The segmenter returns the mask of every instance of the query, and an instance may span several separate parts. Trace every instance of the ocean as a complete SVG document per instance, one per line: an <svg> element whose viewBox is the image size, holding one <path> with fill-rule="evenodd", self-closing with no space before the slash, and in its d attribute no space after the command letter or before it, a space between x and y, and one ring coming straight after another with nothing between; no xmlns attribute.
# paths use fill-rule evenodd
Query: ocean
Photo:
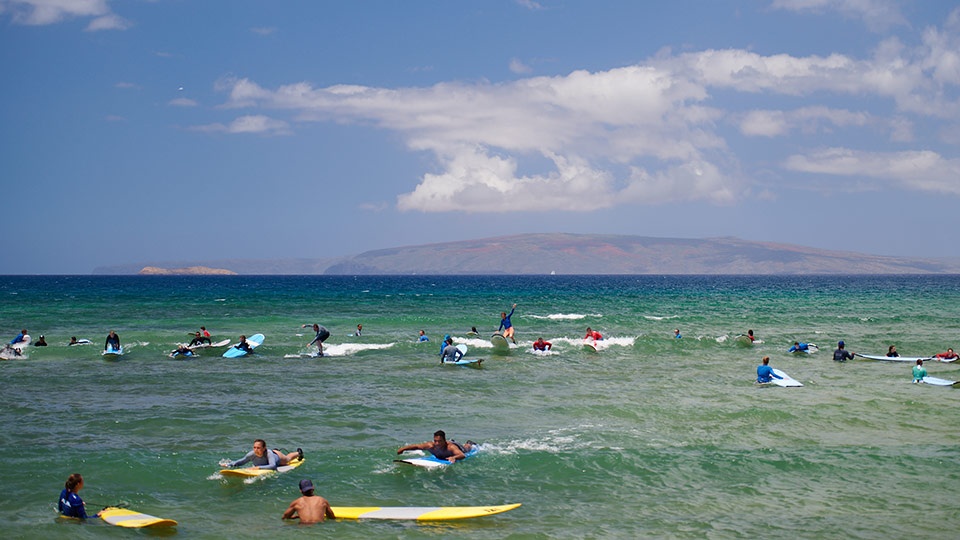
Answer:
<svg viewBox="0 0 960 540"><path fill-rule="evenodd" d="M190 538L746 538L954 538L960 519L956 495L960 472L960 389L911 384L911 365L858 359L842 364L831 361L838 339L852 352L882 355L892 343L904 356L921 356L960 347L960 276L503 276L232 276L226 277L0 276L0 331L8 341L26 327L35 341L42 333L50 346L26 348L26 359L0 362L2 455L0 533L5 538L117 538L171 536ZM305 477L335 506L443 506L523 503L505 514L452 522L332 521L307 527L279 519ZM116 504L180 522L175 529L130 531L95 520L84 524L56 518L56 499L68 475L83 473L88 510ZM243 457L257 437L273 448L304 449L306 463L294 471L250 482L220 478L218 460ZM470 438L483 446L479 456L440 471L394 463L398 446L430 440L438 428L460 442ZM203 324L218 339L263 333L267 339L251 358L225 359L206 350L196 359L174 360L166 355ZM469 346L468 356L485 358L481 369L439 365L438 350L444 333ZM753 385L757 366L763 356L805 385L801 389ZM514 302L517 346L506 355L494 353L488 338ZM107 362L98 354L110 329L117 331L127 351L121 361ZM323 358L306 357L314 321L331 330ZM930 376L960 380L960 365L928 361ZM607 337L599 353L584 351L581 340L588 325ZM817 354L789 355L786 350L796 340L820 345ZM538 336L554 343L551 354L534 354L530 345ZM744 347L733 338L752 329L760 342ZM90 345L67 347L70 336L92 340ZM422 328L431 341L415 341ZM481 336L466 336L473 325Z"/></svg>

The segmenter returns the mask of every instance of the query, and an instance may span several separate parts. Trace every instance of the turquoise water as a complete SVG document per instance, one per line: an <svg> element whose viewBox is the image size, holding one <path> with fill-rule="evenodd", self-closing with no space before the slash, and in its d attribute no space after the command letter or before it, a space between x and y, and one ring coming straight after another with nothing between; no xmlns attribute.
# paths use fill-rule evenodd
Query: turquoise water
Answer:
<svg viewBox="0 0 960 540"><path fill-rule="evenodd" d="M0 413L3 456L0 532L6 538L90 538L173 535L194 538L404 537L539 538L953 538L960 519L954 497L960 476L960 390L910 384L910 365L856 360L839 366L830 359L838 338L852 351L880 355L893 343L903 355L927 355L960 345L960 277L569 277L43 277L0 277L0 331L8 341L24 326L35 339L43 333L50 347L29 347L27 360L0 362L0 378L6 402ZM435 523L337 521L306 527L278 519L306 476L334 506L524 505L507 514L457 522ZM55 519L55 500L68 474L82 472L89 508L122 502L137 510L180 521L168 531L129 531L99 523L77 524ZM259 436L272 447L304 448L307 460L297 471L249 483L219 478L217 461L242 456ZM483 443L481 455L438 472L393 464L396 447L430 439L435 429ZM229 360L210 354L184 362L165 355L202 324L220 338L263 333L267 339L252 358ZM468 355L485 357L482 370L439 365L436 352L445 332L471 347ZM506 356L494 355L486 338L513 301L519 346ZM761 388L751 382L761 356L805 384L803 388ZM300 357L313 335L299 326L315 321L331 329L326 358ZM98 356L108 330L117 330L128 352L120 362L106 362ZM597 354L583 351L579 341L587 325L604 332L608 345ZM960 365L928 363L931 376L960 380ZM795 339L820 344L818 354L793 356L784 352ZM553 342L555 354L536 356L529 344L539 336ZM763 343L744 348L732 339L750 327ZM70 336L91 339L94 345L66 347ZM424 329L433 341L415 344L417 330ZM477 326L484 337L466 338L470 326ZM349 336L360 322L365 335Z"/></svg>

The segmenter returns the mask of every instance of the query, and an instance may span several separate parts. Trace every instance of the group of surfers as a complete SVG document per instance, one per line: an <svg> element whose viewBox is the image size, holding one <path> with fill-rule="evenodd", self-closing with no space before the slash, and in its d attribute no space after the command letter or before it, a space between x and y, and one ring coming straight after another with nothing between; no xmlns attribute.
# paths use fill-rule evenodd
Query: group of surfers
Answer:
<svg viewBox="0 0 960 540"><path fill-rule="evenodd" d="M328 501L315 493L315 487L310 479L303 479L299 481L300 497L291 502L280 519L299 519L302 524L312 524L336 517ZM224 460L218 464L224 467L235 468L249 464L249 468L264 470L276 470L304 457L303 450L299 447L295 452L285 453L278 449L268 450L266 442L262 439L255 439L252 450L243 457L234 461ZM432 441L402 446L397 451L398 455L411 450L427 451L438 459L446 460L452 463L466 458L466 454L479 445L469 440L462 444L447 438L443 430L439 430L434 433ZM85 486L82 474L74 473L69 476L59 497L58 504L58 512L63 516L85 520L94 517L99 517L100 511L93 515L88 515L85 504L78 492Z"/></svg>

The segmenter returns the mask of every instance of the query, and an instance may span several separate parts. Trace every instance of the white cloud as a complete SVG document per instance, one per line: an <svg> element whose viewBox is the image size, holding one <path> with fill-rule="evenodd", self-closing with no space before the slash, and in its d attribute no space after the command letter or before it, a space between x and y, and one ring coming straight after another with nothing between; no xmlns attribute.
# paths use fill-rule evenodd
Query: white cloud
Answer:
<svg viewBox="0 0 960 540"><path fill-rule="evenodd" d="M880 32L897 25L908 25L895 0L773 0L771 7L775 9L780 9L802 13L822 14L831 12L835 12L846 18L861 20L871 31Z"/></svg>
<svg viewBox="0 0 960 540"><path fill-rule="evenodd" d="M291 131L287 122L270 118L262 115L251 115L247 116L242 116L236 119L228 125L217 123L193 127L192 130L197 131L214 133L218 132L232 134L255 134L278 135L289 135Z"/></svg>
<svg viewBox="0 0 960 540"><path fill-rule="evenodd" d="M889 153L870 152L841 148L829 148L805 155L793 155L786 160L785 167L791 170L810 173L878 179L888 181L901 187L916 190L960 195L960 159L946 159L937 153L930 151L908 151Z"/></svg>
<svg viewBox="0 0 960 540"><path fill-rule="evenodd" d="M168 102L168 105L182 107L194 107L198 105L198 104L195 100L187 98L177 98Z"/></svg>
<svg viewBox="0 0 960 540"><path fill-rule="evenodd" d="M0 13L10 12L14 23L18 24L39 26L59 23L70 18L94 17L85 30L92 31L115 29L127 29L131 23L111 12L107 0L0 0Z"/></svg>
<svg viewBox="0 0 960 540"><path fill-rule="evenodd" d="M250 29L253 33L264 36L270 35L276 32L278 30L274 27L255 27Z"/></svg>
<svg viewBox="0 0 960 540"><path fill-rule="evenodd" d="M915 120L931 124L960 121L959 33L927 28L920 44L909 48L894 38L882 41L871 57L765 55L737 49L661 54L641 64L596 72L576 71L563 76L531 77L509 82L445 82L428 87L394 88L342 85L317 88L303 81L268 90L250 79L223 79L215 87L228 95L222 108L274 110L289 114L291 122L362 123L399 133L410 149L434 155L435 170L425 173L416 188L397 197L399 209L429 212L457 209L469 198L469 211L595 210L620 204L704 200L720 205L735 201L750 189L749 180L726 138L732 135L721 128L734 122L745 137L810 137L859 129L902 143L913 142ZM822 167L821 174L846 174L822 154L787 159L787 168L799 172ZM727 99L730 94L761 99L766 104L791 106L744 109L751 99ZM853 103L870 102L869 112L833 106L837 100ZM928 190L938 182L902 181L905 188ZM857 173L889 180L881 168L865 168ZM910 153L895 153L886 164L903 161ZM236 127L219 131L245 133ZM883 154L870 154L878 162ZM531 207L530 200L545 202ZM804 146L800 138L793 148Z"/></svg>
<svg viewBox="0 0 960 540"><path fill-rule="evenodd" d="M512 58L509 64L509 68L511 72L518 74L526 74L531 72L532 68L524 63L520 60L516 58Z"/></svg>

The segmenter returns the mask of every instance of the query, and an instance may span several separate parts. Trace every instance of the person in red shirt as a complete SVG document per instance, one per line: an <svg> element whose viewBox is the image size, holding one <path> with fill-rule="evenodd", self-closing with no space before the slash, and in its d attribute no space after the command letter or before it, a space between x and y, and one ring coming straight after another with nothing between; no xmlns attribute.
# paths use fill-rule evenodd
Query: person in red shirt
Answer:
<svg viewBox="0 0 960 540"><path fill-rule="evenodd" d="M586 332L585 339L603 340L603 337L600 332L593 330L589 327L587 327Z"/></svg>
<svg viewBox="0 0 960 540"><path fill-rule="evenodd" d="M934 357L941 361L948 360L957 360L958 356L951 347L946 352L938 353Z"/></svg>
<svg viewBox="0 0 960 540"><path fill-rule="evenodd" d="M551 342L545 341L541 336L533 345L533 349L536 351L541 351L552 350L552 346Z"/></svg>

